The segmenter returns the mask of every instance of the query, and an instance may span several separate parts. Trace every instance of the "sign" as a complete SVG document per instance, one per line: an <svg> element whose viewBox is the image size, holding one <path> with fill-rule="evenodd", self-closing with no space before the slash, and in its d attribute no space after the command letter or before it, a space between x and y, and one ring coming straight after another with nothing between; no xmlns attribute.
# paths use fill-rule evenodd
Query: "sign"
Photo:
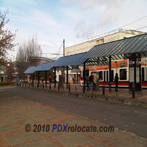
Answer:
<svg viewBox="0 0 147 147"><path fill-rule="evenodd" d="M130 67L129 70L129 78L130 80L128 81L133 83L134 81L134 67Z"/></svg>
<svg viewBox="0 0 147 147"><path fill-rule="evenodd" d="M147 65L147 57L145 57L141 59L141 63L144 65Z"/></svg>
<svg viewBox="0 0 147 147"><path fill-rule="evenodd" d="M126 67L126 62L124 61L122 61L120 66L122 67Z"/></svg>
<svg viewBox="0 0 147 147"><path fill-rule="evenodd" d="M136 67L136 83L139 83L140 79L139 81L139 67Z"/></svg>

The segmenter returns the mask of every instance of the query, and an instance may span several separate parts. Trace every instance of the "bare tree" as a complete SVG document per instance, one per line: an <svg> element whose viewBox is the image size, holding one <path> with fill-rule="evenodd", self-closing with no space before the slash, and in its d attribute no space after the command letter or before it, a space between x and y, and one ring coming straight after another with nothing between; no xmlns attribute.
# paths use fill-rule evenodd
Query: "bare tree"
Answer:
<svg viewBox="0 0 147 147"><path fill-rule="evenodd" d="M17 63L18 70L18 74L20 78L24 78L24 71L30 66L36 66L40 64L40 58L42 54L42 50L36 39L34 37L31 39L26 43L20 46L18 50L16 59Z"/></svg>
<svg viewBox="0 0 147 147"><path fill-rule="evenodd" d="M29 61L29 66L35 66L39 64L40 62L40 58L39 58L42 54L42 50L40 46L37 42L37 39L33 38L32 39L28 41L28 43L26 47L26 56L28 63Z"/></svg>
<svg viewBox="0 0 147 147"><path fill-rule="evenodd" d="M13 42L15 38L16 34L16 30L15 33L12 33L10 30L6 29L5 30L5 25L9 22L9 18L8 20L6 16L8 12L7 10L6 13L5 11L3 15L0 11L0 65L3 64L4 64L8 50L12 50L15 45Z"/></svg>
<svg viewBox="0 0 147 147"><path fill-rule="evenodd" d="M22 46L20 46L17 53L16 62L17 62L16 65L17 63L17 68L18 76L19 78L24 79L24 75L25 77L24 72L27 68L28 66L28 63L26 59L26 53L25 48L20 47ZM24 43L24 46L23 47L26 45Z"/></svg>
<svg viewBox="0 0 147 147"><path fill-rule="evenodd" d="M9 81L13 80L14 66L12 60L10 59L9 63L8 61L6 67L6 71L8 78L7 80Z"/></svg>

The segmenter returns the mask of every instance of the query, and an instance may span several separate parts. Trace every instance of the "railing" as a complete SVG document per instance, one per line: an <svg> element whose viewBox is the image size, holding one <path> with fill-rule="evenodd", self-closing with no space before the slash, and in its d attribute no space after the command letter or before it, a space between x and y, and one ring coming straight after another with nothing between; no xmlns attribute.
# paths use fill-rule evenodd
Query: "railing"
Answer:
<svg viewBox="0 0 147 147"><path fill-rule="evenodd" d="M39 88L37 83L35 83L22 82L18 85L21 87L25 88L29 88L33 89L33 88L37 89L41 89L49 91L62 92L78 94L82 94L83 92L83 85L77 84L71 84L69 82L67 86L67 84L63 84L61 85L58 83L56 83L56 88L54 84L55 83L48 83L46 84L41 82L39 83ZM135 87L132 88L132 91L130 91L127 89L125 89L125 93L123 88L123 90L119 88L114 87L112 88L112 92L109 92L109 88L107 87L103 84L101 87L96 87L90 88L89 85L86 85L85 88L85 94L96 95L110 96L115 97L134 98L133 99L138 96L138 98L142 96L141 93L139 96L138 93L140 93L135 91Z"/></svg>

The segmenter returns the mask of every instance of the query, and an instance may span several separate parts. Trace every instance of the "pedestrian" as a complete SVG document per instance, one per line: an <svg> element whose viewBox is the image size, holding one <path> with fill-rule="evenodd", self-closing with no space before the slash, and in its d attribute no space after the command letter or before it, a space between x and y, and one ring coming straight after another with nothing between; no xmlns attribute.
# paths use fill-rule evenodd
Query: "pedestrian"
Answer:
<svg viewBox="0 0 147 147"><path fill-rule="evenodd" d="M42 86L44 83L44 79L42 79Z"/></svg>
<svg viewBox="0 0 147 147"><path fill-rule="evenodd" d="M91 91L93 88L93 77L92 74L89 78L90 88Z"/></svg>
<svg viewBox="0 0 147 147"><path fill-rule="evenodd" d="M75 77L73 75L72 81L73 79L73 84L75 84Z"/></svg>
<svg viewBox="0 0 147 147"><path fill-rule="evenodd" d="M52 78L50 76L49 80L51 84L52 82Z"/></svg>
<svg viewBox="0 0 147 147"><path fill-rule="evenodd" d="M115 91L118 91L118 81L119 77L118 79L118 73L116 73L115 78L115 85L116 83Z"/></svg>
<svg viewBox="0 0 147 147"><path fill-rule="evenodd" d="M86 79L87 91L89 90L89 78L87 76Z"/></svg>

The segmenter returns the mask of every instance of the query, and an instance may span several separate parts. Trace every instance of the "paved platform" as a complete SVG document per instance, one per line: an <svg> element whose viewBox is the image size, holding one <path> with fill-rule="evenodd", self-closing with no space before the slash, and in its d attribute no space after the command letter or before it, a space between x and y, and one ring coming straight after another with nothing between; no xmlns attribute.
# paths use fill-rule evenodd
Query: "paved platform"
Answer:
<svg viewBox="0 0 147 147"><path fill-rule="evenodd" d="M51 146L66 147L86 147L90 146L97 147L122 147L126 146L133 147L147 147L147 139L121 130L116 128L115 127L114 132L60 132L54 131L56 132L51 132L51 130L48 132L45 131L35 132L32 131L34 128L34 124L47 125L48 123L52 129L53 124L70 125L89 126L93 125L98 127L103 126L107 126L107 125L79 116L49 105L26 99L12 93L8 93L6 87L4 88L0 88L0 146L5 147L10 146L17 147L15 146L26 147L41 147L39 146L47 147ZM31 132L25 132L25 127L27 124L31 124Z"/></svg>
<svg viewBox="0 0 147 147"><path fill-rule="evenodd" d="M111 92L109 92L109 88L107 86L105 89L105 93L103 96L103 90L101 86L98 90L88 90L90 89L86 87L85 89L85 93L83 93L83 88L81 85L77 84L71 84L70 86L70 90L66 87L66 83L64 86L64 88L58 88L58 84L56 84L56 88L55 89L54 84L49 85L48 83L46 88L45 84L44 87L41 83L40 85L41 86L37 88L37 84L34 85L34 87L27 84L25 85L21 85L21 87L34 88L40 90L38 89L46 90L52 93L59 93L63 94L74 95L78 97L89 98L94 100L107 101L114 103L121 103L129 105L136 105L140 106L147 107L147 89L143 89L142 91L136 91L135 94L135 98L132 98L132 91L129 91L129 89L120 88L119 87L117 92L116 93L115 88L111 88Z"/></svg>
<svg viewBox="0 0 147 147"><path fill-rule="evenodd" d="M115 91L115 88L111 88L111 92L109 92L109 88L107 88L109 87L105 88L105 95L107 96L111 96L121 98L128 98L132 99L132 91L129 91L129 89L125 88L126 89L122 88L118 88L118 92ZM143 89L142 91L136 91L135 94L135 99L143 100L147 102L147 89ZM73 92L83 93L83 87L79 84L71 84L70 86L70 91ZM95 94L102 95L102 89L100 86L99 90L95 90L91 91L87 90L87 86L85 89L85 93L88 94L92 93ZM54 88L54 84L51 84L51 90L55 90L58 91L58 84L56 84L56 88ZM66 89L66 85L65 83L64 88L60 88L60 91L63 91L68 92L69 90L67 87ZM48 83L46 88L45 84L44 83L44 89L46 90L50 90L49 85ZM43 85L41 83L40 86L38 89L43 89ZM37 84L35 84L34 88L37 88ZM29 87L28 83L26 86L27 87ZM25 86L24 84L23 87ZM31 87L32 89L32 86Z"/></svg>

